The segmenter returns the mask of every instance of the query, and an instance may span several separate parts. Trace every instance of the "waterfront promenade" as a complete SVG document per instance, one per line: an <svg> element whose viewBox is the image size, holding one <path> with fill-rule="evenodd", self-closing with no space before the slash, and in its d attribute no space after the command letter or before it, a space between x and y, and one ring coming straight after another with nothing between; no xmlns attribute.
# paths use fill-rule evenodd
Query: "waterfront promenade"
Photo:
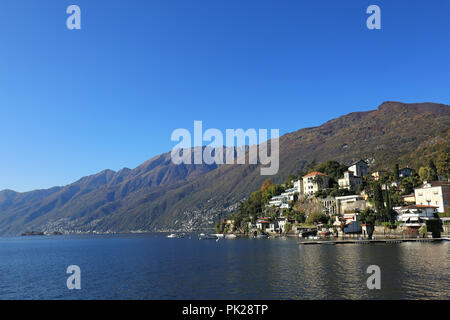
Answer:
<svg viewBox="0 0 450 320"><path fill-rule="evenodd" d="M414 242L433 242L450 241L450 238L420 238L416 239L412 238L406 239L376 239L370 240L366 239L358 240L360 239L348 240L327 240L307 241L309 240L303 241L299 241L298 244L303 245L308 245L319 244L325 245L348 244L364 244L381 243L385 243L389 244L393 243Z"/></svg>

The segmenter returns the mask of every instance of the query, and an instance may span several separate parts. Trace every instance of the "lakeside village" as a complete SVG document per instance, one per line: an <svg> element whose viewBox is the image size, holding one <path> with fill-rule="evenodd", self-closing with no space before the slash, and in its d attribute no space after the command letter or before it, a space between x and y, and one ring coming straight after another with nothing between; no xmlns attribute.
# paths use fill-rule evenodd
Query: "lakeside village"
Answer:
<svg viewBox="0 0 450 320"><path fill-rule="evenodd" d="M329 161L317 165L313 164L308 165L305 171L296 176L290 175L283 184L273 184L270 179L266 180L259 191L253 192L228 219L224 219L215 226L216 232L226 237L243 236L265 237L282 236L295 236L311 239L381 239L438 238L450 234L450 210L448 204L450 196L449 152L441 152L435 164L431 159L427 166L421 167L417 171L409 167L399 168L398 163L389 171L370 171L368 163L363 160L356 161L347 167L335 161Z"/></svg>

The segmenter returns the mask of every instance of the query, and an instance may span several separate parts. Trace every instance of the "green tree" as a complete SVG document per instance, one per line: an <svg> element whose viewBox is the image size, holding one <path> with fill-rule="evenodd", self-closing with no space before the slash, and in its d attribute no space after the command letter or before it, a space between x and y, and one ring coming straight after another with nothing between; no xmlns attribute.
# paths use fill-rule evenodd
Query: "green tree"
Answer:
<svg viewBox="0 0 450 320"><path fill-rule="evenodd" d="M295 221L301 223L305 222L306 218L305 214L301 212L296 212L298 213L295 213L294 217Z"/></svg>
<svg viewBox="0 0 450 320"><path fill-rule="evenodd" d="M436 161L436 163L437 173L442 176L446 178L450 178L450 152L441 152L438 157Z"/></svg>
<svg viewBox="0 0 450 320"><path fill-rule="evenodd" d="M285 225L284 231L286 234L292 230L292 224L290 222L286 222Z"/></svg>
<svg viewBox="0 0 450 320"><path fill-rule="evenodd" d="M367 208L361 212L359 217L360 221L366 225L367 234L369 239L372 239L374 228L377 217L377 213L375 213L375 211L370 208Z"/></svg>
<svg viewBox="0 0 450 320"><path fill-rule="evenodd" d="M399 179L399 166L397 162L394 166L393 175L395 181L398 181Z"/></svg>
<svg viewBox="0 0 450 320"><path fill-rule="evenodd" d="M320 175L318 175L314 177L312 181L313 183L318 185L319 188L328 187L325 184L325 180L324 176Z"/></svg>
<svg viewBox="0 0 450 320"><path fill-rule="evenodd" d="M446 217L450 217L450 207L446 209L448 210L447 211L442 213L439 213L439 217L442 218Z"/></svg>
<svg viewBox="0 0 450 320"><path fill-rule="evenodd" d="M348 168L347 166L343 165L336 161L327 161L319 164L315 166L313 170L327 174L330 177L336 181L341 177L342 177L344 173Z"/></svg>
<svg viewBox="0 0 450 320"><path fill-rule="evenodd" d="M437 169L435 165L433 160L431 158L429 161L428 167L429 167L431 171L430 173L431 175L430 180L433 181L438 180L437 171Z"/></svg>
<svg viewBox="0 0 450 320"><path fill-rule="evenodd" d="M376 210L378 214L382 214L382 213L384 209L384 201L381 186L379 183L374 183L373 188L373 197Z"/></svg>
<svg viewBox="0 0 450 320"><path fill-rule="evenodd" d="M222 233L224 230L224 224L220 222L218 222L217 224L216 222L215 229L216 233Z"/></svg>
<svg viewBox="0 0 450 320"><path fill-rule="evenodd" d="M263 204L267 204L273 196L275 196L279 195L284 192L285 189L280 185L278 184L273 184L266 188L264 192L262 192L262 198Z"/></svg>
<svg viewBox="0 0 450 320"><path fill-rule="evenodd" d="M308 164L306 165L305 170L308 174L309 173L314 171L317 164L318 163L314 160L313 160Z"/></svg>
<svg viewBox="0 0 450 320"><path fill-rule="evenodd" d="M413 175L402 179L401 186L404 189L403 194L408 195L406 194L410 194L414 192L414 188L420 185L421 182L418 176L417 175Z"/></svg>
<svg viewBox="0 0 450 320"><path fill-rule="evenodd" d="M245 234L248 234L249 230L249 225L248 225L250 221L251 220L247 217L246 217L244 218L243 219L243 230Z"/></svg>
<svg viewBox="0 0 450 320"><path fill-rule="evenodd" d="M420 167L418 172L419 176L422 181L430 181L434 180L432 178L433 174L431 169L427 166L423 167Z"/></svg>
<svg viewBox="0 0 450 320"><path fill-rule="evenodd" d="M325 214L321 212L312 212L306 219L306 223L309 224L317 224L321 223L324 224L328 222L328 216Z"/></svg>
<svg viewBox="0 0 450 320"><path fill-rule="evenodd" d="M420 227L419 232L422 236L423 238L427 233L427 227L425 223L424 225Z"/></svg>

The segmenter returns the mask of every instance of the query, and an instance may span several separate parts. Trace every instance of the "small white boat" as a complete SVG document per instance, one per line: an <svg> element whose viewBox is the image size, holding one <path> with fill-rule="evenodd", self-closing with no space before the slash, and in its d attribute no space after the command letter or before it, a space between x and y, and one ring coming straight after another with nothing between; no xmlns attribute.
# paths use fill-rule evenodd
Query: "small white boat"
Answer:
<svg viewBox="0 0 450 320"><path fill-rule="evenodd" d="M233 234L228 234L230 235L225 235L225 238L228 239L233 239L237 237L237 236Z"/></svg>
<svg viewBox="0 0 450 320"><path fill-rule="evenodd" d="M167 235L167 238L176 238L177 236L177 235L172 233L172 234Z"/></svg>
<svg viewBox="0 0 450 320"><path fill-rule="evenodd" d="M201 233L200 232L199 237L205 237L206 236L205 233Z"/></svg>
<svg viewBox="0 0 450 320"><path fill-rule="evenodd" d="M205 240L220 239L215 235L203 235L205 236L201 236L200 235L199 240Z"/></svg>
<svg viewBox="0 0 450 320"><path fill-rule="evenodd" d="M218 238L224 238L224 234L214 234L212 235Z"/></svg>

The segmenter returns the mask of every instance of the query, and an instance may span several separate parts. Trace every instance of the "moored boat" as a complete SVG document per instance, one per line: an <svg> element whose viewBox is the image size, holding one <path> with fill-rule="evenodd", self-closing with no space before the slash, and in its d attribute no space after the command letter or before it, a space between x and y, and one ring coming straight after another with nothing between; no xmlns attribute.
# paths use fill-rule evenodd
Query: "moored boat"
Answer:
<svg viewBox="0 0 450 320"><path fill-rule="evenodd" d="M215 235L205 235L203 236L199 236L199 240L215 240L220 239Z"/></svg>

